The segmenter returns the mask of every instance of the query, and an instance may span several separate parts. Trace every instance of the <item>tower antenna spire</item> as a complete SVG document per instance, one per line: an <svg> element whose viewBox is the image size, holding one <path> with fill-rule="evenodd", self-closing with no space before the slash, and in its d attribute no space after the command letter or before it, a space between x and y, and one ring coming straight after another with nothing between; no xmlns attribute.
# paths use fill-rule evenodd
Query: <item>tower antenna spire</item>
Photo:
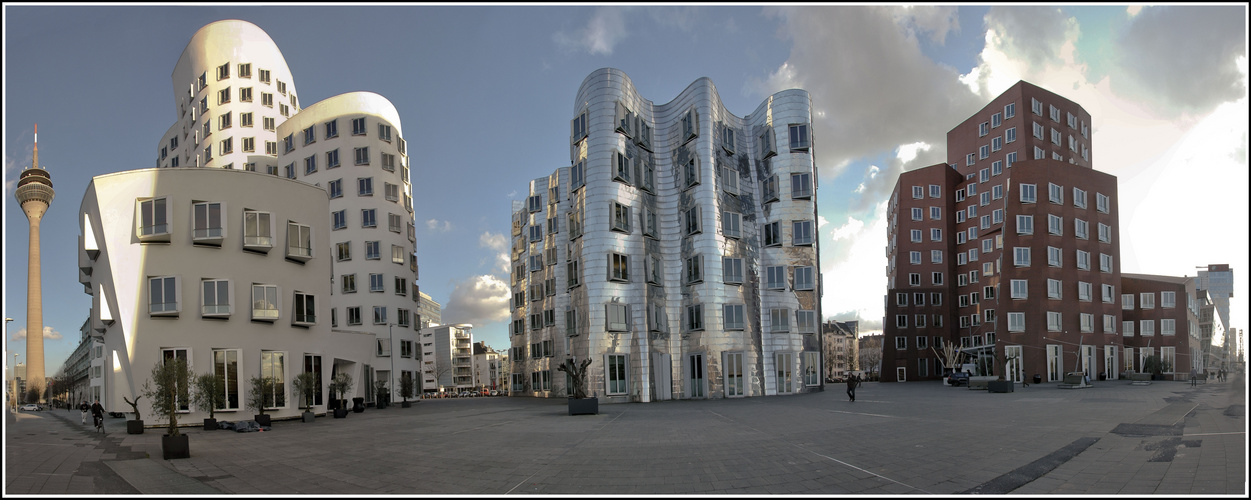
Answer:
<svg viewBox="0 0 1251 500"><path fill-rule="evenodd" d="M34 127L34 142L33 159L33 163L32 168L37 169L39 168L38 161L38 152L37 141L38 143L37 134L37 122Z"/></svg>

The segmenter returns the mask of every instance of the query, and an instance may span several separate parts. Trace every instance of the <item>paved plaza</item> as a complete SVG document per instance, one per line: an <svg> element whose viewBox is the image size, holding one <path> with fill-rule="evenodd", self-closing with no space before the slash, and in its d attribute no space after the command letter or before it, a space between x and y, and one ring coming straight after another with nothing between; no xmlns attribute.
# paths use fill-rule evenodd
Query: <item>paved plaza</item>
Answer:
<svg viewBox="0 0 1251 500"><path fill-rule="evenodd" d="M839 383L818 394L726 400L600 405L600 415L567 416L564 401L504 397L421 401L408 408L370 409L342 420L319 416L314 423L275 422L270 432L240 433L189 428L191 459L161 460L160 428L127 436L124 419L108 417L105 437L80 422L78 411L6 412L4 495L49 494L323 494L327 495L514 494L884 494L996 494L1247 495L1245 381L1237 377L1192 388L1188 382L1160 382L1136 387L1122 381L1097 382L1093 388L1067 390L1041 383L999 395L936 383L865 383L851 403Z"/></svg>

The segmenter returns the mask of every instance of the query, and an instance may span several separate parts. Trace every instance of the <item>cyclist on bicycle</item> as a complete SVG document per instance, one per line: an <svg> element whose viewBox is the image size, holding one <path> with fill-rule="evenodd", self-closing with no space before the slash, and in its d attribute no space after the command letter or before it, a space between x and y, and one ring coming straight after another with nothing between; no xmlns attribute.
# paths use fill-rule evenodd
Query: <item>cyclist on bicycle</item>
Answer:
<svg viewBox="0 0 1251 500"><path fill-rule="evenodd" d="M82 424L85 424L87 416L90 410L90 407L84 399L79 406L81 413L81 418Z"/></svg>
<svg viewBox="0 0 1251 500"><path fill-rule="evenodd" d="M93 420L97 428L102 426L104 409L100 403L98 399L96 399L94 404L91 407L91 412L93 416Z"/></svg>

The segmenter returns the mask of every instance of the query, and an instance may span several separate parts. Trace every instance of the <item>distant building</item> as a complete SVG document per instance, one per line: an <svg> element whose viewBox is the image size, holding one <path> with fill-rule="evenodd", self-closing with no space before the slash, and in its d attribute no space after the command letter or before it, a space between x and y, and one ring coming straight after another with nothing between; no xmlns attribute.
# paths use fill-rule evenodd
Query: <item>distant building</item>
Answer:
<svg viewBox="0 0 1251 500"><path fill-rule="evenodd" d="M474 387L478 389L497 390L501 387L501 375L499 363L499 354L483 342L473 343L473 359Z"/></svg>
<svg viewBox="0 0 1251 500"><path fill-rule="evenodd" d="M471 325L465 324L433 326L420 330L422 374L421 389L423 393L457 392L473 389L474 385L474 373Z"/></svg>
<svg viewBox="0 0 1251 500"><path fill-rule="evenodd" d="M1150 356L1157 355L1164 365L1164 373L1169 379L1188 380L1191 369L1203 370L1205 365L1200 323L1202 299L1197 297L1196 278L1163 276L1124 273L1121 277L1122 288L1121 293L1123 357L1117 360L1116 344L1104 346L1106 377L1114 379L1126 371L1144 372L1144 362Z"/></svg>
<svg viewBox="0 0 1251 500"><path fill-rule="evenodd" d="M586 390L606 403L797 394L821 389L820 292L811 100L806 91L791 88L771 95L753 112L741 118L725 109L712 81L698 79L668 103L658 105L640 96L627 75L615 68L594 70L582 83L571 111L570 165L530 182L512 215L511 394L539 397L566 397L569 381L556 367L567 360L591 360Z"/></svg>
<svg viewBox="0 0 1251 500"><path fill-rule="evenodd" d="M825 354L825 379L830 380L842 378L846 372L858 370L858 352L857 347L858 321L828 321L822 324L823 345Z"/></svg>
<svg viewBox="0 0 1251 500"><path fill-rule="evenodd" d="M441 314L441 305L424 292L419 292L419 298L417 311L420 322L420 328L442 325Z"/></svg>

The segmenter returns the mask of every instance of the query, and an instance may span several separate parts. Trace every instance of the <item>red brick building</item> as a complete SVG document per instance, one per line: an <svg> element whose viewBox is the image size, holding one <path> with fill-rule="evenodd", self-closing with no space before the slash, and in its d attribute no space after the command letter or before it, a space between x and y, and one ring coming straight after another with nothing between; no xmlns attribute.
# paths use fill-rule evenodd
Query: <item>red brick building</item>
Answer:
<svg viewBox="0 0 1251 500"><path fill-rule="evenodd" d="M882 381L939 379L944 373L937 351L945 341L957 343L984 375L1004 373L1014 382L1038 374L1045 381L1062 380L1064 372L1083 371L1093 380L1111 371L1103 353L1118 351L1121 345L1120 274L1116 177L1091 169L1090 116L1079 105L1031 84L1019 82L948 133L948 165L936 165L901 174L889 205L888 288L884 329Z"/></svg>
<svg viewBox="0 0 1251 500"><path fill-rule="evenodd" d="M1192 277L1178 277L1136 274L1123 274L1120 301L1123 319L1122 332L1125 352L1114 368L1123 372L1130 370L1142 372L1145 359L1152 355L1159 356L1165 365L1164 375L1169 379L1186 380L1192 368L1201 371L1204 367L1200 331L1201 301L1197 300L1196 279Z"/></svg>

